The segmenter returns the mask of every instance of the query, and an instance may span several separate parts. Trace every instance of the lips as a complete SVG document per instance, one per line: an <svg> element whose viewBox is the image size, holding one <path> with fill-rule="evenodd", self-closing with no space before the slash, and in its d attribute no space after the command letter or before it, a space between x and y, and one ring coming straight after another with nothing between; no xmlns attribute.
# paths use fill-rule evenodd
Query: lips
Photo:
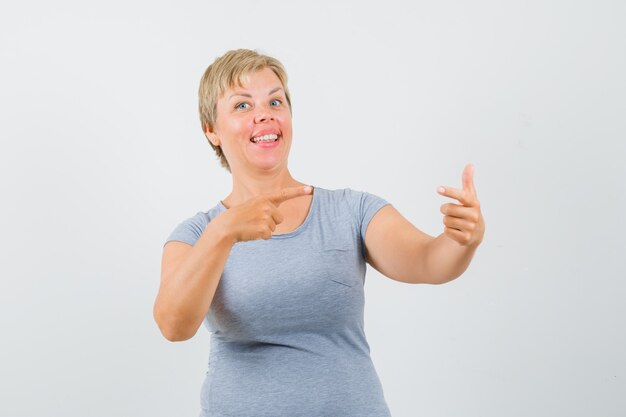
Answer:
<svg viewBox="0 0 626 417"><path fill-rule="evenodd" d="M277 140L278 140L279 136L275 134L268 134L266 135L258 136L251 139L250 140L255 143L262 143L260 142L266 143L273 142Z"/></svg>
<svg viewBox="0 0 626 417"><path fill-rule="evenodd" d="M279 146L280 142L279 137L278 139L267 141L265 141L251 142L254 147L260 149L271 149L275 148Z"/></svg>
<svg viewBox="0 0 626 417"><path fill-rule="evenodd" d="M252 139L257 138L268 135L277 135L279 139L281 135L281 133L278 129L265 129L255 132L250 139L252 142Z"/></svg>

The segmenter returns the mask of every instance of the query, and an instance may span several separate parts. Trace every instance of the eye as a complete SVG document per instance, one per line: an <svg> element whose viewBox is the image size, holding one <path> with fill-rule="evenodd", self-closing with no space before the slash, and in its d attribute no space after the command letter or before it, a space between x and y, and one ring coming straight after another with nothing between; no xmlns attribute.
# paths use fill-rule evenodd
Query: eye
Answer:
<svg viewBox="0 0 626 417"><path fill-rule="evenodd" d="M271 99L270 105L275 107L280 105L281 103L282 105L282 101L278 99L273 99L272 101Z"/></svg>
<svg viewBox="0 0 626 417"><path fill-rule="evenodd" d="M242 103L238 103L235 107L235 109L242 110L246 109L250 107L249 103L245 102L240 102Z"/></svg>

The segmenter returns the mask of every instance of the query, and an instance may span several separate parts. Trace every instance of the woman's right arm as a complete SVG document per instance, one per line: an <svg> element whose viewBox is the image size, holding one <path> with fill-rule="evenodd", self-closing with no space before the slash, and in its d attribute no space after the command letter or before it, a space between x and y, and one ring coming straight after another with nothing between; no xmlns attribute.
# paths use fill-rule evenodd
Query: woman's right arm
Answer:
<svg viewBox="0 0 626 417"><path fill-rule="evenodd" d="M194 246L176 241L170 241L164 246L162 259L161 280L159 291L154 306L153 315L163 336L170 341L184 341L194 336L208 311L232 247L236 241L226 228L222 227L218 222L209 222L204 231Z"/></svg>
<svg viewBox="0 0 626 417"><path fill-rule="evenodd" d="M184 341L194 336L208 312L229 255L234 243L259 239L270 239L277 224L281 223L284 219L277 207L284 201L311 193L312 188L299 186L286 188L266 195L255 197L222 213L209 222L194 246L175 241L168 242L164 247L162 262L161 283L154 306L153 315L164 337L171 341Z"/></svg>

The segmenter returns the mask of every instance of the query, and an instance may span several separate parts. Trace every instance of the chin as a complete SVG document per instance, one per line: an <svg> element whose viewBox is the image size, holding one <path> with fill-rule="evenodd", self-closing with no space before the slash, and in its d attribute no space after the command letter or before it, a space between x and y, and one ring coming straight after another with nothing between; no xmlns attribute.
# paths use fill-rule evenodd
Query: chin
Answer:
<svg viewBox="0 0 626 417"><path fill-rule="evenodd" d="M280 161L269 161L265 160L267 161L259 161L256 163L254 165L261 169L266 170L273 170L278 169L286 165L286 162Z"/></svg>

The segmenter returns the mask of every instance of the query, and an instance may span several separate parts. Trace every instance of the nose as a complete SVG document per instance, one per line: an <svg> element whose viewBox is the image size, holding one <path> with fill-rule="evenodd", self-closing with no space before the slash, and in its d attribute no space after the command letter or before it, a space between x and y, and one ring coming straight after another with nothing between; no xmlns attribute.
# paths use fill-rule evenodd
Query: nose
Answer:
<svg viewBox="0 0 626 417"><path fill-rule="evenodd" d="M270 111L267 108L263 107L259 107L255 115L255 122L258 123L267 122L265 121L273 120L274 118Z"/></svg>

